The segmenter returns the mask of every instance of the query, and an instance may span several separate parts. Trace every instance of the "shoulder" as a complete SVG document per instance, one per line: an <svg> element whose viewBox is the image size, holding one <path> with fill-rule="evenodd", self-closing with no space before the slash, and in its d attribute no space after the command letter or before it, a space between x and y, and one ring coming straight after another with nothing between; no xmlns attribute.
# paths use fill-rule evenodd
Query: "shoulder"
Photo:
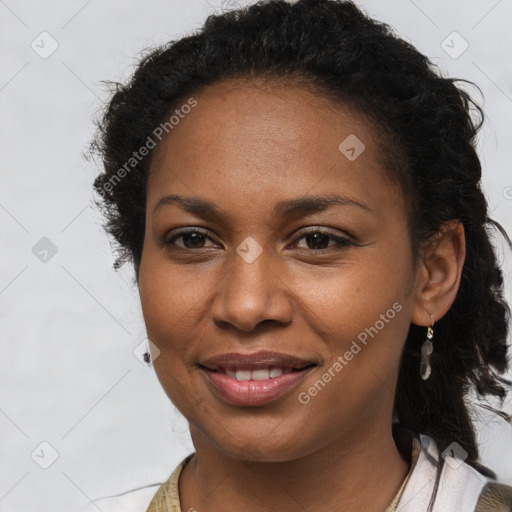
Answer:
<svg viewBox="0 0 512 512"><path fill-rule="evenodd" d="M397 508L397 512L415 512L428 509L437 512L455 511L460 512L489 512L494 509L487 509L477 510L477 505L484 496L483 491L487 488L485 497L496 496L492 492L492 487L487 486L495 482L464 461L463 452L458 453L457 446L441 451L434 440L425 434L413 434L413 442L417 447L419 454L410 475Z"/></svg>
<svg viewBox="0 0 512 512"><path fill-rule="evenodd" d="M489 482L484 488L479 499L475 512L512 512L512 487L496 482Z"/></svg>
<svg viewBox="0 0 512 512"><path fill-rule="evenodd" d="M179 477L183 468L191 459L194 455L194 452L183 459L173 472L167 481L162 484L153 497L148 507L143 509L146 512L181 512L178 485Z"/></svg>
<svg viewBox="0 0 512 512"><path fill-rule="evenodd" d="M103 512L180 512L180 508L178 490L178 480L182 469L187 462L191 459L194 454L190 454L182 460L174 470L169 478L162 484L158 483L118 495L101 498L91 501L85 506L73 512L98 512L99 509Z"/></svg>

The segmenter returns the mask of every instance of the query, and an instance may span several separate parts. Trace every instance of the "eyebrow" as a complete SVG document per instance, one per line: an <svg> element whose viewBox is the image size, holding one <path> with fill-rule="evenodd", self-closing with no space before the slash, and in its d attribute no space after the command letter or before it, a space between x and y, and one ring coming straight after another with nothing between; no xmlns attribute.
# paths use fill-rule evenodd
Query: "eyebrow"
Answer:
<svg viewBox="0 0 512 512"><path fill-rule="evenodd" d="M314 213L320 212L337 205L344 206L352 206L357 207L372 213L372 209L363 203L348 197L336 194L332 194L327 196L305 196L290 200L286 200L276 203L273 209L273 216L280 218L304 216ZM227 223L229 218L229 214L209 200L196 197L186 197L179 195L169 195L161 198L155 206L153 210L153 216L158 209L165 205L175 205L188 212L202 218L210 218Z"/></svg>

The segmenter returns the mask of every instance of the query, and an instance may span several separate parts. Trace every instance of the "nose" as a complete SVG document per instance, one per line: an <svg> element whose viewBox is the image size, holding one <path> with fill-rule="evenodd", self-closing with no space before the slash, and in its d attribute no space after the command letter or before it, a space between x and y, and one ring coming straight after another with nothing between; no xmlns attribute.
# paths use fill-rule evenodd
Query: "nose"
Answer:
<svg viewBox="0 0 512 512"><path fill-rule="evenodd" d="M211 318L219 327L226 328L232 327L245 332L251 332L263 324L278 324L282 326L292 323L293 311L290 288L279 275L279 271L276 265L272 266L271 258L267 257L264 251L257 259L249 263L237 254L234 255L230 270L219 283L218 291L215 295L210 310Z"/></svg>

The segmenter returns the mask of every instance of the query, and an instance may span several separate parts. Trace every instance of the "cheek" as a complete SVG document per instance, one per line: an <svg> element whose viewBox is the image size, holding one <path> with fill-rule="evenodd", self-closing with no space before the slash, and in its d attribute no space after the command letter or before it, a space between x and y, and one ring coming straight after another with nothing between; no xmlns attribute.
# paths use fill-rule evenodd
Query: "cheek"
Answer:
<svg viewBox="0 0 512 512"><path fill-rule="evenodd" d="M295 289L298 297L307 298L300 313L324 343L329 356L323 371L331 370L339 378L334 379L342 388L355 390L364 388L371 395L370 390L387 383L391 384L398 369L401 351L409 329L411 304L406 292L410 284L411 274L409 270L411 265L406 248L382 244L378 247L367 248L330 273L297 279ZM339 365L332 368L337 360ZM331 389L337 388L336 383Z"/></svg>
<svg viewBox="0 0 512 512"><path fill-rule="evenodd" d="M197 306L197 299L206 286L202 280L191 274L189 270L170 265L158 252L144 249L140 268L139 287L139 293L144 320L148 331L148 335L152 332L157 340L165 341L168 336L182 331L186 325L191 313Z"/></svg>
<svg viewBox="0 0 512 512"><path fill-rule="evenodd" d="M328 334L345 333L344 337L353 337L366 328L372 325L398 301L403 306L405 296L404 291L408 284L407 277L407 262L395 254L388 258L379 251L366 250L365 254L361 251L352 258L336 268L313 273L296 273L292 286L299 304L303 306L301 313L306 316L310 313L310 321L316 320L319 325L323 324ZM394 316L395 311L391 310L390 316Z"/></svg>
<svg viewBox="0 0 512 512"><path fill-rule="evenodd" d="M211 272L194 270L193 265L173 266L160 252L148 250L143 256L140 269L139 291L142 310L148 338L157 346L160 352L153 365L158 378L170 399L179 408L188 408L200 394L197 390L197 357L198 347L203 346L202 339L211 329L209 311L208 289L216 282Z"/></svg>
<svg viewBox="0 0 512 512"><path fill-rule="evenodd" d="M160 352L157 358L153 360L153 365L158 377L166 391L175 388L174 376L178 375L179 369L176 363L184 356L180 353L183 348L181 344L176 342L179 338L177 331L180 327L180 319L186 313L176 291L176 287L172 285L170 276L161 270L154 258L149 252L143 252L139 275L139 293L141 305L147 336L156 346Z"/></svg>
<svg viewBox="0 0 512 512"><path fill-rule="evenodd" d="M194 390L187 362L189 358L187 355L189 343L184 341L191 337L188 312L192 306L186 301L190 298L190 290L182 292L180 283L176 283L175 272L158 262L156 258L147 251L142 258L139 275L139 292L142 310L148 338L157 346L160 352L157 357L153 359L153 367L162 387L171 401L181 411L190 409L195 402Z"/></svg>

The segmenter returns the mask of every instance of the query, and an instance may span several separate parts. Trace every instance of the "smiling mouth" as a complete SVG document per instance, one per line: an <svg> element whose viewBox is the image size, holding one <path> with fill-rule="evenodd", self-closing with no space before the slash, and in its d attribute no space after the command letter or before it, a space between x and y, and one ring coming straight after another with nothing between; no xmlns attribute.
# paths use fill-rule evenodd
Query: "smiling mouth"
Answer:
<svg viewBox="0 0 512 512"><path fill-rule="evenodd" d="M204 365L198 366L202 371L211 390L216 397L231 405L244 407L263 406L290 394L318 364L310 363L299 367L254 365L218 367L214 369Z"/></svg>
<svg viewBox="0 0 512 512"><path fill-rule="evenodd" d="M198 366L203 373L212 392L223 401L236 406L262 406L289 394L314 368L319 366L318 362L301 358L288 354L270 351L261 351L253 353L241 352L234 352L218 355L199 362Z"/></svg>
<svg viewBox="0 0 512 512"><path fill-rule="evenodd" d="M316 364L312 363L299 368L272 366L274 367L260 367L251 369L251 368L230 367L214 369L200 365L206 370L225 375L230 378L239 381L264 381L274 379L279 377L282 375L305 370L316 366Z"/></svg>
<svg viewBox="0 0 512 512"><path fill-rule="evenodd" d="M223 374L230 378L240 381L249 381L247 380L260 381L273 379L289 373L298 372L317 365L315 361L303 359L293 355L271 351L259 350L261 351L251 353L247 352L231 352L218 355L199 362L199 367L208 371Z"/></svg>

